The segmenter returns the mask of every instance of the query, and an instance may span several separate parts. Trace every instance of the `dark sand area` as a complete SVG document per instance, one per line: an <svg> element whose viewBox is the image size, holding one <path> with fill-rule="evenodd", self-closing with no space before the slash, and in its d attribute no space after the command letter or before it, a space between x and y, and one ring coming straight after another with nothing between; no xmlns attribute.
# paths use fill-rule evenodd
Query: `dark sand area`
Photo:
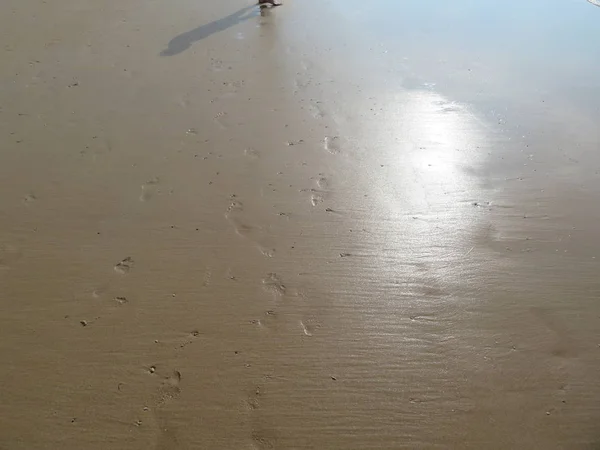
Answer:
<svg viewBox="0 0 600 450"><path fill-rule="evenodd" d="M261 10L245 1L84 0L2 0L0 14L0 450L211 449L600 449L600 44L600 10L585 0L521 1L287 0L283 6Z"/></svg>

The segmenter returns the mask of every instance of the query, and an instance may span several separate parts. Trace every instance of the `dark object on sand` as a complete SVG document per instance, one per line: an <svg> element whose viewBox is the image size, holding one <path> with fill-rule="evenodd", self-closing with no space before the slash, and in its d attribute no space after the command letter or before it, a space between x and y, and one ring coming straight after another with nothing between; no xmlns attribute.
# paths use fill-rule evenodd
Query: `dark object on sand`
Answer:
<svg viewBox="0 0 600 450"><path fill-rule="evenodd" d="M265 5L269 4L272 6L280 6L281 4L281 3L275 0L259 0L258 3L260 5Z"/></svg>

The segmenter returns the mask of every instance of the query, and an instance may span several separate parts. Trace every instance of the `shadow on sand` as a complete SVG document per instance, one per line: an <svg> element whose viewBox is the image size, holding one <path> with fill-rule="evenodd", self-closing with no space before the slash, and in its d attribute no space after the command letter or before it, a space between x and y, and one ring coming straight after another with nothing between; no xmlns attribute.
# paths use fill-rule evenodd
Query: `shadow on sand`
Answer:
<svg viewBox="0 0 600 450"><path fill-rule="evenodd" d="M168 44L167 48L160 53L161 56L173 56L181 53L190 48L192 44L208 37L216 33L223 31L258 15L256 11L256 6L247 6L225 17L183 33L173 38Z"/></svg>

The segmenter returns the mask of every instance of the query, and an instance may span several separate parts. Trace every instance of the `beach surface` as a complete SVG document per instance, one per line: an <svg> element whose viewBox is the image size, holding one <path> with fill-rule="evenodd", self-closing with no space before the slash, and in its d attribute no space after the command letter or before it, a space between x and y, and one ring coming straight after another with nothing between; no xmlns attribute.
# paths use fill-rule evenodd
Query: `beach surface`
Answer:
<svg viewBox="0 0 600 450"><path fill-rule="evenodd" d="M0 11L0 450L213 449L577 449L600 449L600 10L585 0L514 1L286 0L282 7L261 9L245 1L139 0L2 0Z"/></svg>

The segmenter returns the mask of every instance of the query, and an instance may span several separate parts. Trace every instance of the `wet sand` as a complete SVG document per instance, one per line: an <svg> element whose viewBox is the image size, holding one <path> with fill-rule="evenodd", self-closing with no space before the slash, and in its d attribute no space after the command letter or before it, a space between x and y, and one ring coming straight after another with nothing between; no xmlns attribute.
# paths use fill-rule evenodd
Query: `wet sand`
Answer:
<svg viewBox="0 0 600 450"><path fill-rule="evenodd" d="M287 0L284 6L263 11L242 1L205 2L5 0L0 7L0 194L0 450L17 449L594 449L600 446L600 207L599 105L600 101L600 11L586 1L482 2Z"/></svg>

